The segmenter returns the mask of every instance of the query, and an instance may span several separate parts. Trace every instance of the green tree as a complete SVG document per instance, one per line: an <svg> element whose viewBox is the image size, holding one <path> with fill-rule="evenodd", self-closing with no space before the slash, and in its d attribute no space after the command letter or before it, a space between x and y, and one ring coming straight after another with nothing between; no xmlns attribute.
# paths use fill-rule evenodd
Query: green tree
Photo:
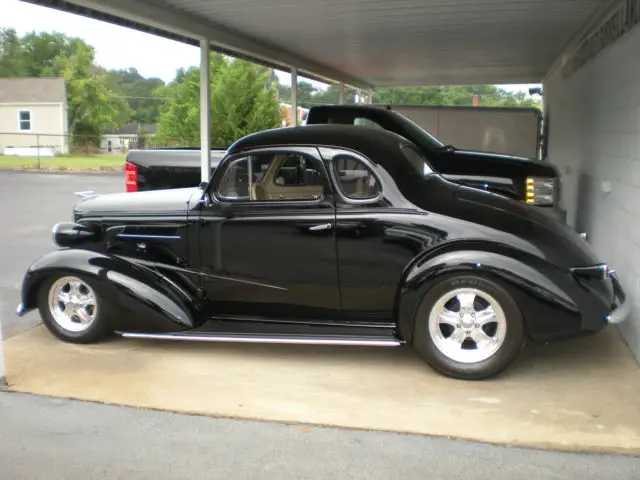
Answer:
<svg viewBox="0 0 640 480"><path fill-rule="evenodd" d="M32 32L25 35L21 38L17 37L14 30L1 30L0 35L0 76L13 77L63 77L66 82L69 128L72 133L86 135L99 135L107 129L116 129L128 121L131 112L127 104L115 94L108 84L107 78L101 70L96 66L94 49L79 38L69 37L60 33Z"/></svg>
<svg viewBox="0 0 640 480"><path fill-rule="evenodd" d="M314 103L316 94L319 92L311 83L304 81L299 81L297 87L297 102L298 106L308 107ZM287 85L278 85L278 94L280 101L287 103L291 103L291 87Z"/></svg>
<svg viewBox="0 0 640 480"><path fill-rule="evenodd" d="M21 47L20 40L14 29L0 28L0 77L12 77L23 76L25 71L24 56Z"/></svg>
<svg viewBox="0 0 640 480"><path fill-rule="evenodd" d="M74 133L101 135L104 131L118 129L130 118L130 110L126 103L109 88L106 76L98 72L94 63L94 49L81 41L76 41L71 51L67 51L55 56L50 66L45 67L41 72L41 76L55 76L64 78L67 85L69 130Z"/></svg>
<svg viewBox="0 0 640 480"><path fill-rule="evenodd" d="M121 96L128 105L132 112L130 121L136 123L144 123L149 124L156 123L158 118L162 99L153 94L160 87L164 86L164 82L158 78L145 78L134 68L120 70L110 70L105 72L106 77L109 88L115 92L118 96Z"/></svg>
<svg viewBox="0 0 640 480"><path fill-rule="evenodd" d="M538 101L522 92L511 93L492 85L468 85L466 86L442 86L399 88L383 88L374 90L373 103L378 104L452 106L473 106L473 96L478 95L479 106L526 107L539 107Z"/></svg>
<svg viewBox="0 0 640 480"><path fill-rule="evenodd" d="M225 148L239 138L257 131L278 127L281 120L281 113L275 87L268 87L269 72L254 64L239 59L230 59L219 54L211 54L210 64L211 76L211 127L212 145ZM200 122L199 101L200 71L196 68L192 68L184 72L179 72L175 80L165 88L157 90L157 94L169 97L162 105L156 137L177 138L184 145L198 146Z"/></svg>
<svg viewBox="0 0 640 480"><path fill-rule="evenodd" d="M61 33L35 32L31 32L23 36L20 41L24 63L24 76L31 77L36 77L43 76L44 72L51 72L55 62L58 57L70 57L76 52L84 47L91 48L81 38L69 37Z"/></svg>

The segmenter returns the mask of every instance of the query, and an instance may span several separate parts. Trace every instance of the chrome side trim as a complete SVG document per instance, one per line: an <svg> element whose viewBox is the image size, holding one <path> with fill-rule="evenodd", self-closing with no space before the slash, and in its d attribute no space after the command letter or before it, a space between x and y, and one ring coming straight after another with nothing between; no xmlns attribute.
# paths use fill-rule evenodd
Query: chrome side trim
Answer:
<svg viewBox="0 0 640 480"><path fill-rule="evenodd" d="M137 333L115 332L126 338L134 338L145 339L214 342L251 343L284 344L328 345L363 346L395 347L403 344L403 342L396 340L341 339L320 338L306 337L295 338L287 337L271 337L219 335L197 335L171 334L151 334Z"/></svg>
<svg viewBox="0 0 640 480"><path fill-rule="evenodd" d="M118 234L117 237L118 238L145 239L157 239L174 240L178 240L182 238L181 236L173 235L156 235L134 234Z"/></svg>
<svg viewBox="0 0 640 480"><path fill-rule="evenodd" d="M497 184L513 186L514 183L512 179L508 178L476 175L464 175L444 174L440 175L447 180L452 181L460 181L467 180L472 181L489 182Z"/></svg>

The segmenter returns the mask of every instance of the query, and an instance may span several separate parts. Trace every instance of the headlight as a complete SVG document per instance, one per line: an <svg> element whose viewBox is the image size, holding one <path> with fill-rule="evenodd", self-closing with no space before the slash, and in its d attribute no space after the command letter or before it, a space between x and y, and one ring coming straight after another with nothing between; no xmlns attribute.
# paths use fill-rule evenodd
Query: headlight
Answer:
<svg viewBox="0 0 640 480"><path fill-rule="evenodd" d="M535 205L544 206L552 205L555 203L556 181L554 178L546 177L528 177L526 180L526 203Z"/></svg>

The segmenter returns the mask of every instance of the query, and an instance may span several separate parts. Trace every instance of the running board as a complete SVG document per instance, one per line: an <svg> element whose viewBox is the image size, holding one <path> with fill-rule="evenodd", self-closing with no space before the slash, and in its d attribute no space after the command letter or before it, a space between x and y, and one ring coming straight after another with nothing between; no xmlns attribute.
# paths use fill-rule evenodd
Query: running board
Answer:
<svg viewBox="0 0 640 480"><path fill-rule="evenodd" d="M323 337L310 337L298 335L282 335L264 336L241 334L201 334L177 333L157 334L117 332L120 335L127 338L133 338L155 340L191 341L206 342L258 343L275 344L331 345L362 346L395 347L400 346L405 342L392 338L353 338L338 336L333 337L329 336Z"/></svg>

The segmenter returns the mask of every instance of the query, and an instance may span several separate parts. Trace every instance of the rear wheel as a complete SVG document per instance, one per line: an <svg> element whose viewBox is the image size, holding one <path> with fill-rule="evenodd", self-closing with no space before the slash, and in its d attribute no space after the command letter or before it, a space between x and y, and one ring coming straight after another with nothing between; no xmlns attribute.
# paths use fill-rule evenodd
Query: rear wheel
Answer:
<svg viewBox="0 0 640 480"><path fill-rule="evenodd" d="M106 306L99 297L98 292L93 280L83 275L75 275L60 274L49 277L42 285L38 293L38 306L43 321L51 333L65 341L75 343L92 343L104 338L110 330L107 318Z"/></svg>
<svg viewBox="0 0 640 480"><path fill-rule="evenodd" d="M475 275L458 275L445 278L426 294L418 310L415 326L414 343L417 349L426 361L435 369L444 374L455 378L471 380L487 378L497 374L505 368L516 358L524 343L524 328L521 314L515 302L504 288L495 281Z"/></svg>

